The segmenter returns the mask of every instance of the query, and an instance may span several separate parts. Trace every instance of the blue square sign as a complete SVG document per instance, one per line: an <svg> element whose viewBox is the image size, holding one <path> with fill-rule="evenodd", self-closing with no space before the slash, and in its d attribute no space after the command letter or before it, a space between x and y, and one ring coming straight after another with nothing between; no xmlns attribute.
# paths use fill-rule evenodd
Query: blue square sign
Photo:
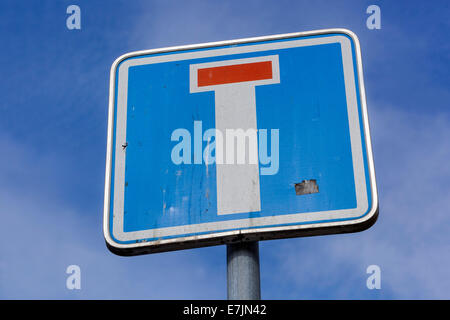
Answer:
<svg viewBox="0 0 450 320"><path fill-rule="evenodd" d="M270 239L358 231L368 228L375 222L378 212L378 204L364 89L360 49L357 37L348 30L334 29L135 52L123 55L114 62L111 72L104 217L104 233L107 245L115 253L129 255L181 249L238 241Z"/></svg>

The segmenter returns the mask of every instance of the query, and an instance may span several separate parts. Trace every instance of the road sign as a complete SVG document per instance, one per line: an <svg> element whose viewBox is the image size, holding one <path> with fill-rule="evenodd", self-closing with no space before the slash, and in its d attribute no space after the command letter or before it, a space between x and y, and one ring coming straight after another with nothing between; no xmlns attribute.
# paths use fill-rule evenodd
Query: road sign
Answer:
<svg viewBox="0 0 450 320"><path fill-rule="evenodd" d="M134 52L118 57L111 70L104 218L104 233L107 245L115 253L129 255L181 249L233 242L360 231L369 227L375 222L378 212L378 202L362 73L361 56L358 39L352 32L342 29L333 29Z"/></svg>

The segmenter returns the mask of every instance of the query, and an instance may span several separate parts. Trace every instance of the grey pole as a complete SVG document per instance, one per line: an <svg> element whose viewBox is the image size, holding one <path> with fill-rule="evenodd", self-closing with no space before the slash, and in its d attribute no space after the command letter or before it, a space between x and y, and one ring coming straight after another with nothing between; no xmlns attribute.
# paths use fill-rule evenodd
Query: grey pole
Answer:
<svg viewBox="0 0 450 320"><path fill-rule="evenodd" d="M260 276L259 253L259 244L257 240L253 242L241 242L227 245L227 295L229 300L259 300L261 296L260 293Z"/></svg>

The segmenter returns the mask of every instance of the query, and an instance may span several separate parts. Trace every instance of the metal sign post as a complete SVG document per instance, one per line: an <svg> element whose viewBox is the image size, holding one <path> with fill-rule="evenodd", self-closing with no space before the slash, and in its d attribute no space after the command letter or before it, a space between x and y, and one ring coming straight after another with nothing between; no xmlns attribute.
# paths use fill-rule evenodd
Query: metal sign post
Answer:
<svg viewBox="0 0 450 320"><path fill-rule="evenodd" d="M260 274L259 251L259 244L257 240L252 242L241 242L227 245L227 295L229 300L258 300L261 298L260 289Z"/></svg>

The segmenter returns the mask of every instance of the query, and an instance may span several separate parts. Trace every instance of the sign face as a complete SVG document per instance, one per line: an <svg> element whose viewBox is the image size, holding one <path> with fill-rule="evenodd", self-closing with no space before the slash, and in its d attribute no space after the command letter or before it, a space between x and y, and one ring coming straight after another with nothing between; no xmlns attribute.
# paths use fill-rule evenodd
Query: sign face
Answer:
<svg viewBox="0 0 450 320"><path fill-rule="evenodd" d="M257 240L358 231L368 228L375 222L378 212L378 204L364 89L359 41L351 31L334 29L137 52L124 55L116 60L111 69L108 141L105 190L104 233L108 247L117 254L130 255L205 246L243 240Z"/></svg>

